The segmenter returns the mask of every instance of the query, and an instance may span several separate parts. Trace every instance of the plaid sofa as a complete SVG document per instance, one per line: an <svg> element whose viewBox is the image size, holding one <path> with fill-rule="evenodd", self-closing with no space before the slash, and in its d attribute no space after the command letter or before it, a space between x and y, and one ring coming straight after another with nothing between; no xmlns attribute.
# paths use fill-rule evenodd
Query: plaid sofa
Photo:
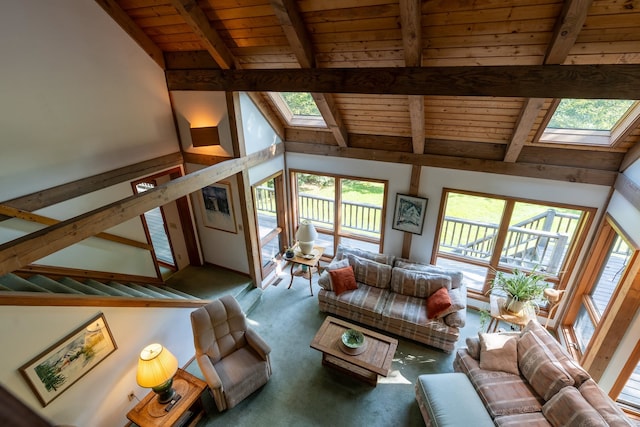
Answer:
<svg viewBox="0 0 640 427"><path fill-rule="evenodd" d="M388 255L370 252L342 245L338 245L337 254L318 280L322 288L318 295L320 310L441 349L448 353L452 353L459 338L459 329L464 326L466 319L466 288L462 281L462 273L439 268L435 266L416 263ZM333 291L328 270L349 264L353 268L358 288L336 295ZM426 302L429 296L442 287L446 287L452 303L451 307L436 318L429 319Z"/></svg>
<svg viewBox="0 0 640 427"><path fill-rule="evenodd" d="M484 369L482 352L486 350L478 337L466 338L467 347L462 347L457 350L453 365L454 371L466 374L483 402L487 410L497 426L505 427L528 426L540 427L549 426L621 426L628 427L634 425L610 398L604 393L590 376L537 321L533 320L519 333L511 333L517 341L517 356L518 374L492 369Z"/></svg>

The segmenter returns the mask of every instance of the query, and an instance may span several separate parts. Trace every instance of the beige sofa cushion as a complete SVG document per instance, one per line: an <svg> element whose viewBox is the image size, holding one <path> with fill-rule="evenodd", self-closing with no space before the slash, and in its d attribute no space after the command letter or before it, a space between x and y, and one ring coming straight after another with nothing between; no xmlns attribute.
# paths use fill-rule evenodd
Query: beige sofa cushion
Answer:
<svg viewBox="0 0 640 427"><path fill-rule="evenodd" d="M356 281L367 285L384 289L388 289L391 278L391 272L392 268L390 265L384 264L354 255L348 253L346 257L353 268Z"/></svg>
<svg viewBox="0 0 640 427"><path fill-rule="evenodd" d="M485 370L502 371L514 374L519 375L517 348L518 341L516 337L495 333L480 333L480 368Z"/></svg>
<svg viewBox="0 0 640 427"><path fill-rule="evenodd" d="M494 421L495 425L499 427L549 427L551 425L543 415L539 411L534 413L519 414L497 417Z"/></svg>
<svg viewBox="0 0 640 427"><path fill-rule="evenodd" d="M579 388L580 392L585 399L605 420L611 427L630 427L635 426L631 422L613 400L609 398L593 379L589 379L582 384Z"/></svg>
<svg viewBox="0 0 640 427"><path fill-rule="evenodd" d="M435 274L441 274L448 275L451 279L451 288L455 289L461 286L463 278L463 272L456 270L445 269L434 265L417 263L402 259L396 259L395 265L393 266L405 269L410 270L422 271Z"/></svg>
<svg viewBox="0 0 640 427"><path fill-rule="evenodd" d="M368 251L353 247L342 245L344 244L338 244L338 245L334 259L339 260L346 258L349 254L380 263L389 265L393 267L396 256L384 254Z"/></svg>
<svg viewBox="0 0 640 427"><path fill-rule="evenodd" d="M590 375L572 358L560 344L541 324L534 320L531 320L525 327L522 333L531 332L537 337L556 358L566 372L574 379L575 385L577 387L585 381L590 379Z"/></svg>
<svg viewBox="0 0 640 427"><path fill-rule="evenodd" d="M565 387L557 393L543 406L542 413L552 426L557 427L561 426L566 427L608 427L607 423L600 415L585 399L575 387Z"/></svg>
<svg viewBox="0 0 640 427"><path fill-rule="evenodd" d="M532 332L526 332L519 338L517 347L518 357L518 365L521 373L526 379L533 389L546 401L552 398L558 391L564 387L574 385L574 380L562 367L555 357L537 337Z"/></svg>
<svg viewBox="0 0 640 427"><path fill-rule="evenodd" d="M327 290L332 291L333 289L333 284L330 276L329 271L338 269L346 267L350 265L348 259L344 259L342 260L334 260L329 264L325 268L323 272L318 280L318 285Z"/></svg>
<svg viewBox="0 0 640 427"><path fill-rule="evenodd" d="M425 272L414 270L408 270L397 267L394 267L392 273L390 286L392 291L403 295L421 298L426 298L430 296L436 291L441 288L451 289L451 278L447 275Z"/></svg>

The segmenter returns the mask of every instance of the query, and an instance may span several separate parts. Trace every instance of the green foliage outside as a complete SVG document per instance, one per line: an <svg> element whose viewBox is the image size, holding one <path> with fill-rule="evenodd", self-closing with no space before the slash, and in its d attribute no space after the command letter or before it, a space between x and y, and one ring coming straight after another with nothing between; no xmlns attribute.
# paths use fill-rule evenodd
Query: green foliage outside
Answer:
<svg viewBox="0 0 640 427"><path fill-rule="evenodd" d="M618 121L635 101L629 100L598 100L576 99L563 99L560 103L548 125L547 128L567 129L604 130L606 131L611 130Z"/></svg>
<svg viewBox="0 0 640 427"><path fill-rule="evenodd" d="M289 108L294 115L307 116L320 116L320 113L310 93L302 92L281 92L280 94L289 107Z"/></svg>

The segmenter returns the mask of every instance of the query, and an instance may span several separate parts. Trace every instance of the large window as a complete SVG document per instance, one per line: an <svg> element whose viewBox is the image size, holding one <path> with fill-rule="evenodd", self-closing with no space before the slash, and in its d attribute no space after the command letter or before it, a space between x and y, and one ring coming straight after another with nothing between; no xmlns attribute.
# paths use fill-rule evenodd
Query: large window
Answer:
<svg viewBox="0 0 640 427"><path fill-rule="evenodd" d="M284 182L281 172L253 186L253 197L256 216L256 221L260 243L260 255L262 274L263 279L276 267L275 259L286 245L286 227L284 211Z"/></svg>
<svg viewBox="0 0 640 427"><path fill-rule="evenodd" d="M340 243L378 252L382 249L386 192L387 185L385 181L367 180L359 178L331 175L323 175L292 170L292 184L295 214L294 230L302 220L308 220L312 222L319 234L316 243L325 247L325 256L332 257L336 246Z"/></svg>
<svg viewBox="0 0 640 427"><path fill-rule="evenodd" d="M562 331L574 355L596 379L607 369L614 353L619 346L626 332L631 326L631 320L637 313L637 298L632 297L638 293L639 250L615 223L612 218L607 216L596 238L593 251L588 259L579 282L576 297L572 299L563 323ZM640 356L640 345L638 345L624 367L615 366L619 373L619 378L609 394L625 408L636 413L640 412L640 367L638 363Z"/></svg>
<svg viewBox="0 0 640 427"><path fill-rule="evenodd" d="M580 207L551 205L543 202L528 201L492 195L456 191L445 189L443 196L444 205L439 223L439 234L435 253L435 264L453 267L464 271L470 291L485 295L496 271L511 272L515 267L528 272L535 269L548 275L550 286L559 287L571 264L578 243L584 240L585 225L591 218L592 210Z"/></svg>

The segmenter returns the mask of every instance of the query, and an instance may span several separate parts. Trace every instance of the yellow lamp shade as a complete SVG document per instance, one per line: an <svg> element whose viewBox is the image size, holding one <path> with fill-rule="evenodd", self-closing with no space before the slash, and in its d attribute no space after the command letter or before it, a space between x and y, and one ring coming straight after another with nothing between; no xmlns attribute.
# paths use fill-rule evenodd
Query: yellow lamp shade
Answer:
<svg viewBox="0 0 640 427"><path fill-rule="evenodd" d="M136 378L138 385L142 387L149 388L157 387L165 383L173 377L177 371L178 367L178 362L175 356L160 344L154 343L145 347L140 354Z"/></svg>

